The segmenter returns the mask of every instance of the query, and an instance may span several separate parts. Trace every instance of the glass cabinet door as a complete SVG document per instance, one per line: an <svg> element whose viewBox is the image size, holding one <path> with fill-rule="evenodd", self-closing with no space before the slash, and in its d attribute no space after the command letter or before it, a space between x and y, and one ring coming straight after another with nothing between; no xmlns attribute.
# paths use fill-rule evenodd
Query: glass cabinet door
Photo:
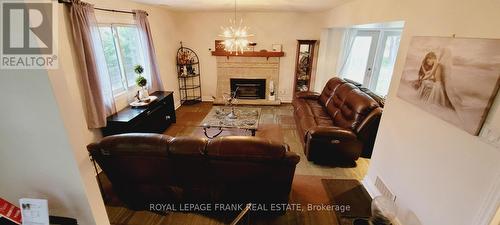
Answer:
<svg viewBox="0 0 500 225"><path fill-rule="evenodd" d="M317 40L298 40L297 51L296 63L295 76L294 93L302 91L309 91L310 87L312 72L312 68L314 56L314 48Z"/></svg>

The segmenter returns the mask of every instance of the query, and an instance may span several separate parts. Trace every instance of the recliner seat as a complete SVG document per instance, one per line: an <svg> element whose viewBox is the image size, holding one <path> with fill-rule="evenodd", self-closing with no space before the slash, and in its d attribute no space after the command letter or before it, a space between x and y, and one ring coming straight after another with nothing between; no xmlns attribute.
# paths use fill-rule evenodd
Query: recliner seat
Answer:
<svg viewBox="0 0 500 225"><path fill-rule="evenodd" d="M376 100L360 88L343 79L335 77L329 80L321 93L309 92L298 92L292 102L296 124L304 147L305 154L310 161L321 161L341 163L347 163L355 161L361 156L370 158L382 112L382 108L379 102L381 99Z"/></svg>

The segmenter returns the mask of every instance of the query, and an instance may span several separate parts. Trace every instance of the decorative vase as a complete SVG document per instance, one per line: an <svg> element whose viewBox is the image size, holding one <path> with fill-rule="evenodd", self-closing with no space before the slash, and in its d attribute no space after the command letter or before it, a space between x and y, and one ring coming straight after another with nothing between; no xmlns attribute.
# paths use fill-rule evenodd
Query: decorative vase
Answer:
<svg viewBox="0 0 500 225"><path fill-rule="evenodd" d="M187 76L188 74L187 67L185 64L183 67L182 74L183 76Z"/></svg>
<svg viewBox="0 0 500 225"><path fill-rule="evenodd" d="M269 92L270 94L268 99L271 101L275 101L276 98L274 88L274 84L273 80L270 80L269 83Z"/></svg>
<svg viewBox="0 0 500 225"><path fill-rule="evenodd" d="M141 87L141 89L139 91L139 98L141 101L149 99L148 89L147 91L146 87Z"/></svg>
<svg viewBox="0 0 500 225"><path fill-rule="evenodd" d="M231 104L231 111L227 116L228 119L237 119L238 117L235 112L234 108Z"/></svg>

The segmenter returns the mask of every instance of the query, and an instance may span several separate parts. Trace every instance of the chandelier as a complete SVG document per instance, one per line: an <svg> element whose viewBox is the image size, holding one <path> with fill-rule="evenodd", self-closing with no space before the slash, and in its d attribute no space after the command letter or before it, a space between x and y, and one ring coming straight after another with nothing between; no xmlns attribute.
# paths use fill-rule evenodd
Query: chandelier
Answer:
<svg viewBox="0 0 500 225"><path fill-rule="evenodd" d="M225 50L232 54L234 51L237 56L239 53L243 54L243 51L248 49L248 43L249 45L248 37L255 36L252 34L248 34L248 27L243 26L243 21L241 18L239 24L236 23L236 0L235 0L234 19L230 19L230 23L228 27L221 26L222 32L219 36L225 38L224 42Z"/></svg>

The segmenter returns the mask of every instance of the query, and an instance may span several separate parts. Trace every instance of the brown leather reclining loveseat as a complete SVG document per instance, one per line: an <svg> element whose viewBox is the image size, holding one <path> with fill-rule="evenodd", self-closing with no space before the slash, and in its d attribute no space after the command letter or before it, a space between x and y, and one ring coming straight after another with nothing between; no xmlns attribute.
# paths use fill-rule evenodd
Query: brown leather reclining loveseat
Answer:
<svg viewBox="0 0 500 225"><path fill-rule="evenodd" d="M165 204L188 203L249 203L268 204L287 203L296 165L299 161L299 155L289 151L288 145L250 136L240 137L221 137L210 140L193 137L174 137L158 134L124 134L105 137L99 142L88 145L88 150L112 183L113 191L132 209L148 209L149 204L161 203Z"/></svg>
<svg viewBox="0 0 500 225"><path fill-rule="evenodd" d="M292 103L294 107L294 116L304 147L304 151L308 160L342 164L348 163L351 164L361 156L370 158L382 112L381 104L383 104L382 99L377 99L373 93L365 93L369 90L364 90L359 87L340 78L332 78L326 84L321 94L313 92L298 92Z"/></svg>

